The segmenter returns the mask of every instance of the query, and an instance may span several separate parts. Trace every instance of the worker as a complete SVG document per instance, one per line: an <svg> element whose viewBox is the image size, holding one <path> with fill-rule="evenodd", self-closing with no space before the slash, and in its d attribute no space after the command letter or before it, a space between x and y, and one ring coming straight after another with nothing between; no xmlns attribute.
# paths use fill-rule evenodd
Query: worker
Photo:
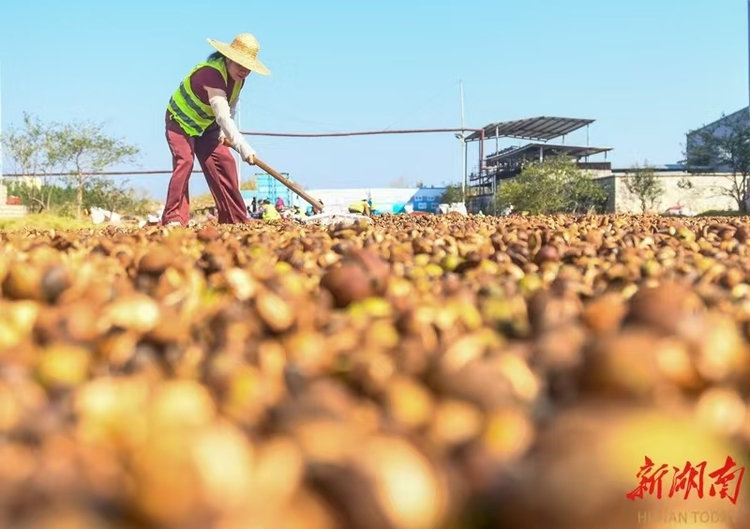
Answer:
<svg viewBox="0 0 750 529"><path fill-rule="evenodd" d="M277 220L281 219L281 215L275 206L270 203L270 200L266 199L263 204L262 209L262 214L261 218L264 220Z"/></svg>
<svg viewBox="0 0 750 529"><path fill-rule="evenodd" d="M369 216L371 211L369 206L368 199L364 199L353 203L349 205L348 209L349 213L351 213Z"/></svg>
<svg viewBox="0 0 750 529"><path fill-rule="evenodd" d="M193 159L197 158L217 206L217 221L224 224L245 223L248 217L238 183L237 167L232 154L224 142L227 141L237 149L244 161L255 164L255 152L240 133L233 119L239 95L250 72L269 76L269 70L258 59L259 44L253 35L246 33L237 36L230 44L208 39L209 44L217 51L200 63L184 78L167 105L166 120L166 135L173 161L173 172L168 187L162 222L166 225L186 225L189 217L189 180L193 167Z"/></svg>

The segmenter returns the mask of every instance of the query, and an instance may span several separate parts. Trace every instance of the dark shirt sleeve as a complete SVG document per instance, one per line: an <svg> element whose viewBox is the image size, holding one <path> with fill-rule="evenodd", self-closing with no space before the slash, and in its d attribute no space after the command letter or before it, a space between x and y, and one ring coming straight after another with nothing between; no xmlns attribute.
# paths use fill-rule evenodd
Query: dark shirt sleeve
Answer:
<svg viewBox="0 0 750 529"><path fill-rule="evenodd" d="M202 102L208 106L209 100L205 87L213 88L223 90L229 97L231 88L227 86L218 70L208 66L204 66L193 73L191 77L191 89ZM230 85L235 84L230 79Z"/></svg>

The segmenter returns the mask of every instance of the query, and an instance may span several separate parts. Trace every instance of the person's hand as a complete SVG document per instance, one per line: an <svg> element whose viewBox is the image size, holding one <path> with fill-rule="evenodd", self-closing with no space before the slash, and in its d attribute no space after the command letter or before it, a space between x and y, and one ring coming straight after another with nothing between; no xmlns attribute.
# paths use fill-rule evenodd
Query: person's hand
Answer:
<svg viewBox="0 0 750 529"><path fill-rule="evenodd" d="M242 157L248 164L253 165L255 164L255 159L256 153L252 147L245 142L241 142L243 143L239 146L239 150Z"/></svg>

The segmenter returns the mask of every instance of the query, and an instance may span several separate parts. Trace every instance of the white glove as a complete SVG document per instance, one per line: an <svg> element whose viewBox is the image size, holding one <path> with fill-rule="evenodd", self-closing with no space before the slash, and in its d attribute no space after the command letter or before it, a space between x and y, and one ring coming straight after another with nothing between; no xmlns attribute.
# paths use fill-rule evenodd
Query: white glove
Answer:
<svg viewBox="0 0 750 529"><path fill-rule="evenodd" d="M252 165L255 163L255 159L256 153L250 145L246 141L242 141L239 146L238 150L243 160L247 162Z"/></svg>

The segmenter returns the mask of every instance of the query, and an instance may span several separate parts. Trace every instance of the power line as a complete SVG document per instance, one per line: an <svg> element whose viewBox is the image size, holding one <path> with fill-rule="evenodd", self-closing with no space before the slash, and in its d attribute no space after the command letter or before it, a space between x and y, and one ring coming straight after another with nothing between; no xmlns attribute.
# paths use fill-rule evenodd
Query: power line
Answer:
<svg viewBox="0 0 750 529"><path fill-rule="evenodd" d="M438 128L434 129L414 129L392 130L357 131L329 133L280 133L268 132L246 131L241 131L242 135L257 136L282 137L338 137L355 136L376 135L399 134L436 133L460 132L465 131L483 132L483 129L465 128Z"/></svg>
<svg viewBox="0 0 750 529"><path fill-rule="evenodd" d="M297 137L342 137L398 134L443 133L451 132L456 133L467 131L479 132L482 140L486 139L484 129L466 128L436 128L434 129L414 129L392 130L353 131L330 133L290 133L247 131L241 131L242 135L255 136L284 137L292 138ZM132 171L117 171L83 172L81 176L119 176L172 174L173 170L134 170ZM72 176L72 172L48 173L34 174L12 173L4 175L9 177L38 176ZM483 157L483 141L480 141L480 161ZM192 173L201 172L200 168L194 168Z"/></svg>

